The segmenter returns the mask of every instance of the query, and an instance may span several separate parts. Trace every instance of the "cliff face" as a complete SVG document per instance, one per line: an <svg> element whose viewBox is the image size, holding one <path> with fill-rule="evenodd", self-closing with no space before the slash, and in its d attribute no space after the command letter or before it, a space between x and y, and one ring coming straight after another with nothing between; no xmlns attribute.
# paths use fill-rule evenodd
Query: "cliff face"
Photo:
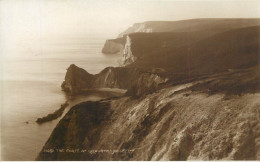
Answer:
<svg viewBox="0 0 260 162"><path fill-rule="evenodd" d="M254 77L259 78L258 67L245 71L227 72L222 74L210 76L199 81L192 82L175 86L170 85L160 89L151 94L141 98L125 97L114 99L109 99L96 102L87 102L74 106L59 123L46 143L37 160L251 160L260 159L260 103L259 88L255 84ZM254 87L252 92L243 90L244 83L249 87ZM221 85L215 84L218 82L223 83L231 89L226 89ZM220 91L214 91L215 85L224 89L215 88ZM239 87L243 88L239 93L235 90ZM203 88L205 84L209 84L208 89ZM49 149L55 149L51 154ZM232 80L227 79L232 75ZM230 95L228 92L234 92Z"/></svg>
<svg viewBox="0 0 260 162"><path fill-rule="evenodd" d="M128 89L131 91L127 93L129 94L139 96L152 92L159 84L164 83L168 81L167 77L163 76L162 72L142 70L138 68L128 67L108 67L103 70L98 74L94 75L90 74L86 71L72 64L68 69L66 74L65 79L61 86L63 90L72 95L78 94L87 89L100 88L113 88ZM136 88L141 88L137 91L135 91ZM151 89L150 91L146 91L147 89ZM146 84L145 87L141 84Z"/></svg>
<svg viewBox="0 0 260 162"><path fill-rule="evenodd" d="M72 108L59 123L48 140L36 160L256 160L260 160L260 108L259 37L259 26L247 26L218 33L207 30L199 31L160 33L133 33L128 35L126 42L123 58L126 66L120 67L109 67L95 75L90 74L84 70L72 64L68 70L62 87L66 92L79 93L85 89L100 88L105 87L127 89L126 95L118 98L112 98L95 102L84 102ZM220 32L220 26L217 22L215 30ZM249 19L247 25L252 24Z"/></svg>
<svg viewBox="0 0 260 162"><path fill-rule="evenodd" d="M209 31L209 30L217 32L217 33L222 32L233 29L243 28L244 27L260 25L260 23L259 19L239 19L233 18L235 19L227 18L213 18L209 19L205 18L203 19L192 19L188 20L172 21L149 21L141 23L137 23L130 27L125 31L119 34L119 38L132 33L136 33L141 32L141 33L160 32L192 32L205 31Z"/></svg>
<svg viewBox="0 0 260 162"><path fill-rule="evenodd" d="M93 86L92 85L93 75L89 74L88 72L83 69L76 66L77 65L72 64L67 70L67 71L64 82L63 82L61 86L63 90L69 93L74 94L78 93L81 89L89 88Z"/></svg>
<svg viewBox="0 0 260 162"><path fill-rule="evenodd" d="M224 71L229 69L254 66L259 63L259 26L252 27L249 27L232 30L208 37L205 35L196 33L140 33L130 34L131 42L131 54L136 60L129 66L133 66L147 68L160 68L165 69L169 77L176 80L181 80L189 74L191 78L203 75Z"/></svg>
<svg viewBox="0 0 260 162"><path fill-rule="evenodd" d="M132 41L130 37L128 35L126 38L126 42L123 52L122 65L124 65L125 66L130 64L136 61L137 57L136 59L136 56L133 55L132 50Z"/></svg>
<svg viewBox="0 0 260 162"><path fill-rule="evenodd" d="M100 72L99 74L93 75L80 68L78 68L74 65L69 68L66 75L65 80L62 85L63 90L73 94L85 89L98 88L106 87L111 88L134 89L133 86L138 85L139 78L151 78L148 85L153 85L155 77L152 75L157 75L161 80L165 80L169 79L176 82L179 82L188 78L193 79L205 75L222 72L231 69L243 68L255 66L259 63L259 26L255 26L253 27L241 28L208 37L208 34L203 35L201 32L183 33L138 33L130 34L127 38L123 58L124 67L109 67ZM151 72L155 69L162 69L163 74Z"/></svg>
<svg viewBox="0 0 260 162"><path fill-rule="evenodd" d="M102 49L102 53L107 54L111 54L122 53L122 51L123 51L126 40L126 38L124 37L120 38L107 40L106 41L103 48Z"/></svg>
<svg viewBox="0 0 260 162"><path fill-rule="evenodd" d="M224 32L230 30L242 28L247 27L260 25L260 20L258 19L229 19L218 18L214 19L196 19L176 21L150 21L141 23L137 23L130 27L125 31L120 34L119 35L117 39L107 40L102 51L104 53L111 54L115 53L119 53L123 54L123 48L125 47L126 37L128 35L134 33L146 33L169 32L176 32L174 33L181 32L186 32L190 33L194 32L197 33L201 32L202 35L209 37L216 34Z"/></svg>

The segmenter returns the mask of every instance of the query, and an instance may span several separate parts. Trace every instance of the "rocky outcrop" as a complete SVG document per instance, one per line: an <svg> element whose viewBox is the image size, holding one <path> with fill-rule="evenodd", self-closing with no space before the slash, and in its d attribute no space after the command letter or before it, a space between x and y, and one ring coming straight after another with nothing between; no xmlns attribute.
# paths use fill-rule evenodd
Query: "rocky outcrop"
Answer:
<svg viewBox="0 0 260 162"><path fill-rule="evenodd" d="M80 150L87 149L86 144L90 148L98 139L100 131L101 130L97 129L100 125L100 129L101 129L103 122L108 122L112 112L110 108L110 102L97 102L87 101L89 102L84 102L77 105L70 109L63 119L59 122L57 126L54 130L51 136L45 145L41 154L37 158L37 160L55 160L53 159L66 160L81 159L82 151ZM86 150L86 154L91 155L87 152Z"/></svg>
<svg viewBox="0 0 260 162"><path fill-rule="evenodd" d="M130 46L132 46L132 42L130 36L128 36L127 35L126 40L125 46L123 52L122 65L125 66L131 64L136 61L137 57L133 55L132 51L132 47Z"/></svg>
<svg viewBox="0 0 260 162"><path fill-rule="evenodd" d="M47 115L47 116L40 118L39 117L36 121L36 123L40 124L44 124L43 123L51 121L56 119L60 117L60 115L61 117L66 107L69 105L68 102L64 102L66 103L62 104L60 108L54 112L50 114Z"/></svg>
<svg viewBox="0 0 260 162"><path fill-rule="evenodd" d="M106 41L103 48L102 49L102 53L107 54L112 54L123 53L124 46L126 41L126 38L124 37L120 38L107 40Z"/></svg>
<svg viewBox="0 0 260 162"><path fill-rule="evenodd" d="M110 67L106 68L99 73L94 75L90 74L86 71L72 64L68 69L66 74L65 79L61 86L64 91L71 95L75 95L80 93L84 90L88 89L101 88L112 88L127 89L125 90L131 89L131 93L127 93L134 95L135 92L137 97L152 91L137 91L133 90L138 87L142 87L145 79L147 79L145 89L149 89L149 88L153 89L158 86L158 85L167 81L167 77L163 76L163 72L159 72L155 70L150 70L150 71L132 67ZM130 88L134 86L135 88Z"/></svg>
<svg viewBox="0 0 260 162"><path fill-rule="evenodd" d="M128 90L126 94L131 95L129 96L139 97L145 95L143 94L148 94L153 92L160 88L160 86L162 86L166 84L169 79L164 77L162 77L156 74L150 73L145 73L141 75L140 75L134 83Z"/></svg>
<svg viewBox="0 0 260 162"><path fill-rule="evenodd" d="M83 69L76 66L77 65L71 64L73 65L70 65L66 72L65 79L61 86L64 91L69 93L73 95L74 94L78 93L81 89L89 88L93 86L92 85L93 75L89 74L88 72Z"/></svg>
<svg viewBox="0 0 260 162"><path fill-rule="evenodd" d="M58 124L36 160L260 160L260 108L259 93L244 91L239 96L235 94L230 95L222 93L210 93L206 90L198 89L198 84L202 85L207 83L209 79L215 82L229 76L229 72L226 74L221 74L207 78L191 83L165 87L141 98L125 97L104 100L96 102L85 102L73 107ZM237 76L233 78L234 82L244 84L250 86L255 84L249 79ZM239 74L234 71L234 75ZM259 87L255 87L259 92ZM248 78L254 78L254 75ZM228 83L232 85L233 81ZM247 75L246 71L243 75Z"/></svg>

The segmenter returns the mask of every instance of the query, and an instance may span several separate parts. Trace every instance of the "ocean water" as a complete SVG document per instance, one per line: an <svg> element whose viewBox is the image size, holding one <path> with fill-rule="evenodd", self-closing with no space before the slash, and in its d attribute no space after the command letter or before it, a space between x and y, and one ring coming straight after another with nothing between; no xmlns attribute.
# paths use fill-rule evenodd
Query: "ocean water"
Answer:
<svg viewBox="0 0 260 162"><path fill-rule="evenodd" d="M35 47L31 54L24 57L14 57L3 60L1 64L0 87L1 100L0 104L1 110L1 160L34 160L45 143L61 117L55 120L39 125L35 121L37 118L42 117L57 110L67 99L65 94L61 90L60 86L64 78L66 71L70 64L74 64L85 69L92 74L100 72L104 68L108 66L118 66L117 60L121 57L118 55L105 55L100 53L106 38L102 38L80 39L75 38L70 40L58 39L54 41L47 41ZM63 114L63 115L68 111L70 107L79 102L89 100L97 100L103 97L97 94L91 94L87 96L82 96L72 101Z"/></svg>

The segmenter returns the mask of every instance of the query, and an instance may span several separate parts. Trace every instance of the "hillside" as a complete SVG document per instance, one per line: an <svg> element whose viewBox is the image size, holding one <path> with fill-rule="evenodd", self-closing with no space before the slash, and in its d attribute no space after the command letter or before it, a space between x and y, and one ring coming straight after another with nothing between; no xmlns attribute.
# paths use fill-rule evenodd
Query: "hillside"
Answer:
<svg viewBox="0 0 260 162"><path fill-rule="evenodd" d="M132 33L127 36L122 58L125 66L119 67L107 67L98 74L90 74L85 70L72 64L68 69L62 87L67 94L76 96L86 90L101 88L116 88L125 89L126 93L120 97L109 98L94 102L84 102L72 107L55 128L36 160L260 160L260 67L259 38L260 26L245 26L218 33L214 33L210 30L199 31L138 33ZM217 22L216 27L220 29Z"/></svg>
<svg viewBox="0 0 260 162"><path fill-rule="evenodd" d="M260 19L240 19L228 18L225 19L221 18L209 19L203 18L205 19L195 19L175 21L150 21L141 23L137 23L130 27L119 35L118 38L114 39L107 40L102 50L103 53L107 54L122 53L126 40L126 36L132 33L140 33L168 32L172 32L177 33L181 32L196 33L200 33L204 36L201 37L209 37L215 34L218 34L230 30L260 25Z"/></svg>
<svg viewBox="0 0 260 162"><path fill-rule="evenodd" d="M258 19L247 19L227 18L205 18L201 19L191 19L187 20L171 21L149 21L141 23L137 23L130 27L125 31L121 33L118 37L123 37L123 36L131 33L142 32L195 32L207 30L215 31L217 33L232 29L241 28L245 27L252 26L260 25L260 20Z"/></svg>
<svg viewBox="0 0 260 162"><path fill-rule="evenodd" d="M175 73L178 74L184 73L185 76L188 72L192 76L214 73L234 68L250 67L259 63L259 36L260 26L253 26L255 27L250 27L231 30L202 40L202 36L190 33L165 34L167 35L156 33L141 33L129 35L131 42L131 54L138 59L130 66L146 67L144 68L153 67L162 68L166 69L168 73L174 77Z"/></svg>
<svg viewBox="0 0 260 162"><path fill-rule="evenodd" d="M228 72L212 76L192 82L184 84L172 85L168 85L153 93L140 98L133 98L131 96L104 100L96 102L85 102L73 107L59 123L55 129L36 160L253 160L260 159L260 115L259 74L258 67L244 71ZM232 89L236 89L240 86L244 87L238 94L235 90L231 95ZM68 148L61 152L55 150L50 154L49 149L61 149ZM247 87L251 87L256 91L246 91ZM254 87L256 82L259 87ZM259 79L251 81L255 77ZM222 87L222 90L217 88Z"/></svg>
<svg viewBox="0 0 260 162"><path fill-rule="evenodd" d="M203 38L204 34L194 32L190 33L134 33L129 35L126 47L127 51L126 50L123 56L123 62L127 63L125 67L109 67L105 69L98 74L94 75L90 74L83 69L76 68L75 66L69 68L62 86L63 89L68 92L77 91L88 88L104 88L102 87L129 89L129 90L138 89L140 90L133 90L140 95L144 92L150 92L157 88L159 84L165 83L169 81L176 82L181 82L188 79L195 79L201 76L237 69L252 67L259 64L259 26L251 27L236 29L209 37ZM157 78L156 82L153 78Z"/></svg>

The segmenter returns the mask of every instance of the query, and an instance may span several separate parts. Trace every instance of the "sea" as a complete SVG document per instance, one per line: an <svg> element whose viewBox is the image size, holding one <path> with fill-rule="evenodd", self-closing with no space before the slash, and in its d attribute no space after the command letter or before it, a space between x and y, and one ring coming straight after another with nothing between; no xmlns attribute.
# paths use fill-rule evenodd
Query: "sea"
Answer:
<svg viewBox="0 0 260 162"><path fill-rule="evenodd" d="M25 44L27 51L26 57L8 57L1 60L0 88L1 126L1 160L9 160L13 161L22 160L27 161L35 159L47 140L54 128L62 117L57 119L40 125L35 122L37 118L42 117L59 109L61 104L65 103L68 98L61 89L61 84L65 77L66 71L70 64L74 64L84 69L93 74L99 73L103 68L110 66L118 66L118 60L122 57L119 55L107 55L100 53L107 37L80 37L78 38L48 40L39 42L30 42ZM86 96L80 96L72 101L63 114L63 115L74 105L80 102L90 100L98 100L105 97L97 94L90 94ZM20 56L19 51L15 51Z"/></svg>

